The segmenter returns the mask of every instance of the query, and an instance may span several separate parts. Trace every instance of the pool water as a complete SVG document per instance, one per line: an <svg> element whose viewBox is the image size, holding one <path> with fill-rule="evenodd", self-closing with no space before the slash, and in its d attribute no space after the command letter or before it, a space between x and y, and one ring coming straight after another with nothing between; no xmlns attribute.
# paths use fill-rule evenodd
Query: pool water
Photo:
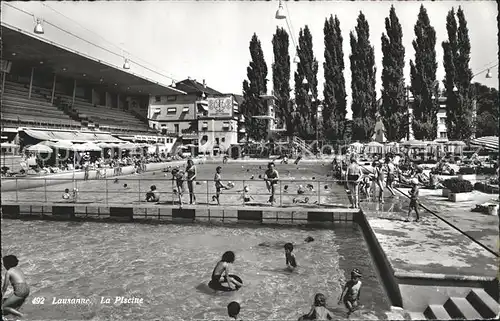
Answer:
<svg viewBox="0 0 500 321"><path fill-rule="evenodd" d="M337 304L338 297L351 269L357 266L363 273L361 299L363 308L351 317L358 319L383 319L390 304L378 277L359 227L353 224L341 225L332 230L299 228L187 225L153 225L120 223L29 221L4 219L2 223L2 255L16 254L32 291L22 310L28 320L152 320L227 319L226 305L233 300L241 302L241 318L248 320L280 319L295 320L309 311L315 293L324 292L335 316L343 320L346 316L345 308ZM231 272L243 278L245 286L237 292L216 294L207 287L213 267L227 249L234 251L237 257ZM284 272L284 242L293 242L299 267L295 273ZM52 305L53 298L91 298L93 303L89 305ZM102 297L110 297L113 303L116 296L143 299L143 304L108 304L100 302ZM34 305L31 300L35 297L45 297L45 305ZM308 235L316 240L311 243L303 243Z"/></svg>
<svg viewBox="0 0 500 321"><path fill-rule="evenodd" d="M307 196L311 203L319 201L323 204L342 205L347 205L349 202L343 185L338 185L331 176L331 164L327 160L323 163L313 164L275 164L280 176L280 182L276 189L276 206L288 206L293 205L293 199L297 198L303 201ZM266 184L259 176L263 177L267 164L243 163L213 164L208 163L196 165L198 173L195 188L198 205L216 205L212 198L215 193L215 186L213 181L216 167L222 166L222 177L224 185L231 180L236 186L230 190L223 191L220 199L221 205L235 205L242 204L240 192L245 185L249 185L253 205L268 205L269 193L266 188ZM172 195L173 186L171 173L164 173L160 170L141 174L122 176L116 184L113 178L102 180L76 181L76 186L79 191L78 202L117 203L133 203L144 202L146 193L151 185L155 185L160 193L161 202L170 202L178 198ZM73 184L70 180L62 184L19 191L17 196L20 201L57 202L62 200L61 196L65 188L73 189ZM5 200L16 201L16 192L6 192L1 194ZM300 184L304 186L305 194L301 195L296 194ZM186 186L186 192L183 197L183 202L189 202L189 197ZM314 187L313 191L306 188L309 183ZM127 188L122 187L127 183Z"/></svg>

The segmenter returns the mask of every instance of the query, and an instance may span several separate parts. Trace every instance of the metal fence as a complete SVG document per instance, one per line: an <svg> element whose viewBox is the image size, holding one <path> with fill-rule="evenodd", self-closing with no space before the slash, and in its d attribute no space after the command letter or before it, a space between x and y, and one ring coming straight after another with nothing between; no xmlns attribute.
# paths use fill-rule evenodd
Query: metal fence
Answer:
<svg viewBox="0 0 500 321"><path fill-rule="evenodd" d="M114 203L121 203L125 204L146 202L146 195L152 185L156 185L156 190L159 195L161 204L179 204L179 193L175 181L166 177L146 178L115 177L89 180L65 178L14 178L9 180L15 180L15 188L11 191L2 192L2 201L31 201L40 202L99 203L103 204ZM320 206L325 205L345 205L350 204L345 181L335 180L318 180L280 179L275 186L274 205L288 207L295 204ZM261 205L270 204L269 200L271 195L264 180L257 179L235 180L231 181L234 186L229 189L222 189L219 198L221 205ZM216 189L214 180L196 180L193 184L193 191L197 204L216 205ZM184 204L189 204L190 194L185 180L184 189L180 194ZM64 200L62 196L67 188L70 195L70 200ZM243 191L247 185L250 191L244 193ZM250 201L245 202L244 196L250 197ZM228 181L224 181L223 185L228 185Z"/></svg>

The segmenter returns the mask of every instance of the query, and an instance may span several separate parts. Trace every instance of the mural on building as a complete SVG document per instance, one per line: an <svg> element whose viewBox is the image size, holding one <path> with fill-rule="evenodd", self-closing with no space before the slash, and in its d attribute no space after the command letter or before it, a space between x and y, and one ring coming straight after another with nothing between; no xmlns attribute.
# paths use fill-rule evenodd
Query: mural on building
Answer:
<svg viewBox="0 0 500 321"><path fill-rule="evenodd" d="M225 97L219 98L209 98L207 99L208 103L208 117L230 117L232 116L233 108L233 102L232 97Z"/></svg>

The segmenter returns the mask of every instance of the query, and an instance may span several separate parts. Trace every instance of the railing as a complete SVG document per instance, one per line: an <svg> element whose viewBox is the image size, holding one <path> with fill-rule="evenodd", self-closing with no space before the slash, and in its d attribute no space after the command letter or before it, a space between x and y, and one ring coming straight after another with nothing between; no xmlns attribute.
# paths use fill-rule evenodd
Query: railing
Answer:
<svg viewBox="0 0 500 321"><path fill-rule="evenodd" d="M2 192L2 201L7 202L65 202L85 204L96 203L101 204L116 203L125 204L146 202L146 194L150 189L150 185L156 185L161 204L179 205L179 194L175 193L176 185L169 172L167 177L146 179L142 178L124 178L118 177L86 180L78 179L50 177L42 178L15 178L15 190ZM294 180L280 179L275 187L274 206L286 207L295 206L306 206L345 207L349 203L349 198L345 190L345 181L333 180ZM265 181L261 179L233 180L234 187L227 189L222 189L219 198L221 205L270 205L271 192L267 190ZM216 205L216 188L213 180L196 180L193 185L194 194L199 205ZM186 182L181 197L184 204L189 204L190 194ZM252 199L246 203L243 198L243 190L245 186L250 186L250 191L245 195ZM62 195L67 188L71 196L69 200L63 200ZM298 185L303 185L303 194L298 194ZM224 185L228 186L228 181L224 181ZM71 193L76 189L76 193Z"/></svg>
<svg viewBox="0 0 500 321"><path fill-rule="evenodd" d="M305 141L300 138L296 136L293 136L293 142L297 145L302 149L307 152L311 154L313 154L313 153L309 147L307 145Z"/></svg>

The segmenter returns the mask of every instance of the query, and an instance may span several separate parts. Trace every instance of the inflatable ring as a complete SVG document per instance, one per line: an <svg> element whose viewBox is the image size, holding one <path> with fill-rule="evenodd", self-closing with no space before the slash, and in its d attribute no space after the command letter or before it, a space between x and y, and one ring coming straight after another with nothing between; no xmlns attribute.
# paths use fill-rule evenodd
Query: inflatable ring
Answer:
<svg viewBox="0 0 500 321"><path fill-rule="evenodd" d="M214 290L218 291L222 291L226 292L235 291L239 290L240 286L235 285L235 288L233 289L228 286L225 286L221 284L223 283L227 283L226 279L222 282L213 282L213 280L211 280L208 284L209 287ZM242 279L239 276L231 274L228 276L241 283L243 283Z"/></svg>

